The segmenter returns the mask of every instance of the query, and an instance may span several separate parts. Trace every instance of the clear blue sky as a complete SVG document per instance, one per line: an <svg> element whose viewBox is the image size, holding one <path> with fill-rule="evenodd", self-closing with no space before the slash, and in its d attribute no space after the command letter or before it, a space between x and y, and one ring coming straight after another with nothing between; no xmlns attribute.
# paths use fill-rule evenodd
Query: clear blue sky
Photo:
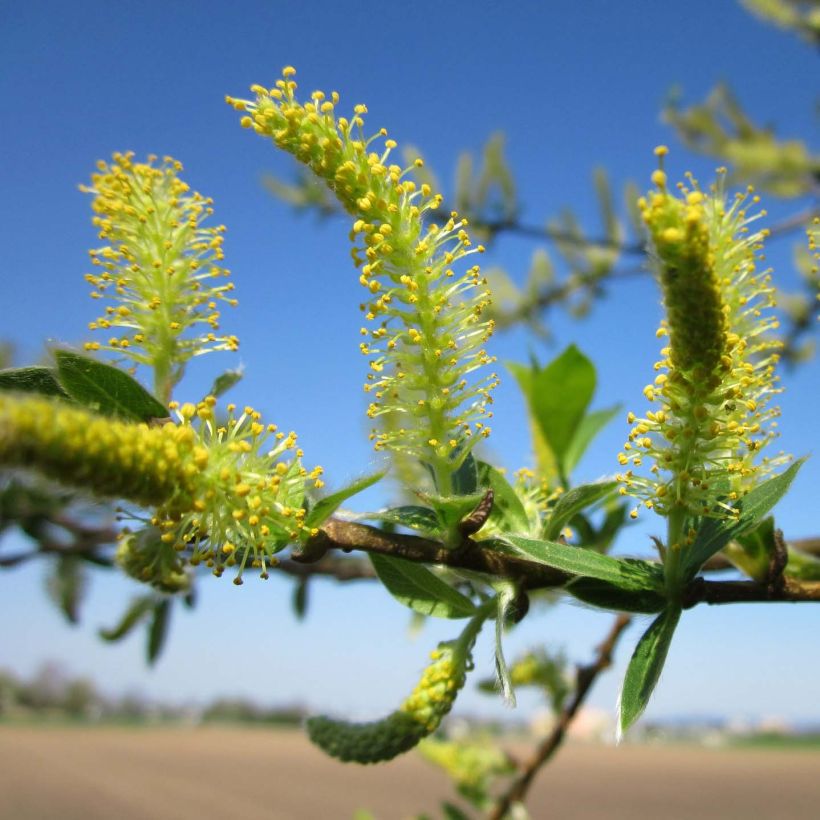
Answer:
<svg viewBox="0 0 820 820"><path fill-rule="evenodd" d="M708 180L714 163L686 155L658 116L670 87L680 85L687 101L699 101L718 80L729 80L754 117L816 141L817 123L807 79L817 75L817 57L794 37L765 26L728 0L691 2L471 3L99 2L0 4L0 103L3 125L0 158L0 224L4 318L0 336L17 342L20 363L37 359L47 339L78 343L97 311L86 293L87 249L96 244L87 197L76 190L100 159L117 150L174 155L183 162L190 186L215 200L217 219L227 224L226 260L235 275L240 307L225 315L224 328L241 336L241 354L215 354L198 362L178 397L198 397L216 371L243 362L248 376L232 395L299 433L308 463L324 464L330 487L368 470L376 463L366 438L361 384L366 364L357 351L360 289L349 260L346 221L298 217L263 191L259 176L268 170L286 177L293 167L288 159L241 128L222 97L244 95L250 83L272 84L285 64L296 65L302 91L338 89L344 105L366 102L373 131L384 125L399 143L419 146L448 189L459 150L478 150L491 131L504 130L527 221L538 223L569 204L592 231L598 226L589 174L597 164L609 168L618 191L629 178L647 186L656 143L671 143L670 174L676 178L689 168ZM431 646L456 632L456 624L431 622L415 642L406 639L409 613L376 587L315 583L308 620L298 625L289 614L290 584L278 578L241 587L205 579L195 613L177 616L167 652L153 671L144 668L142 634L112 648L97 642L95 628L115 621L137 586L124 579L96 575L80 628L68 628L43 596L41 566L0 574L0 664L29 675L44 659L61 659L72 673L90 675L109 691L132 689L174 700L245 694L264 702L295 701L359 716L375 716L397 704L412 684ZM647 714L773 714L818 719L817 609L807 606L737 606L688 612L675 638L666 672ZM649 278L626 284L579 325L558 317L553 327L561 345L575 341L600 367L598 407L618 401L637 410L656 355L657 294ZM509 638L509 653L544 640L583 661L606 630L611 616L567 604L532 616ZM782 447L799 455L817 448L817 362L785 380ZM510 469L529 460L522 404L509 377L498 392L489 454ZM793 537L817 534L817 457L805 467L792 496L779 507L779 524ZM579 481L611 473L627 425L618 419L581 464ZM533 243L505 237L484 260L521 277L528 265ZM620 677L639 630L633 626L619 652L617 668L599 686L590 702L613 711ZM555 354L517 332L493 340L498 359L524 359L531 344L542 359ZM788 241L769 252L782 283L793 283ZM467 691L458 708L498 714L501 707ZM622 551L645 552L654 525L632 532ZM478 675L491 674L491 647L486 635L477 648ZM371 508L388 501L388 489L371 493L363 503ZM765 202L772 215L789 211L776 201Z"/></svg>

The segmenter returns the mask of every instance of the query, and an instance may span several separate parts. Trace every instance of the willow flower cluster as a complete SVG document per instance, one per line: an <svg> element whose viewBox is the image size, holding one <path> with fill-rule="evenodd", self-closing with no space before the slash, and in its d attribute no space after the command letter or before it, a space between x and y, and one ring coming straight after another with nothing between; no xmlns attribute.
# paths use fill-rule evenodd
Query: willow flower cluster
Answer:
<svg viewBox="0 0 820 820"><path fill-rule="evenodd" d="M389 162L396 145L384 129L367 139L363 132L364 105L355 105L351 119L335 116L339 95L315 91L304 105L295 98L294 68L287 67L273 89L252 85L255 101L226 99L243 114L242 125L272 139L277 146L295 156L327 184L354 219L351 234L353 260L368 298L362 307L371 326L362 328L361 352L370 359L365 391L370 395L369 418L392 415L400 420L371 433L376 447L414 456L433 466L442 494L448 494L449 476L479 438L489 434L491 391L498 383L495 373L473 380L472 372L493 361L484 346L493 330L493 322L482 317L491 297L477 264L457 274L457 263L484 248L472 245L463 219L455 212L435 223L443 199L426 184L418 185L411 178L421 159L406 168Z"/></svg>
<svg viewBox="0 0 820 820"><path fill-rule="evenodd" d="M149 156L146 163L134 162L132 152L114 154L111 163L100 161L89 186L80 186L83 191L93 194L93 223L99 230L99 237L109 244L90 251L91 261L99 272L86 274L86 279L93 287L92 298L108 298L115 304L107 306L103 315L88 325L91 329L112 333L105 342L88 342L86 350L106 349L154 369L158 395L166 401L186 362L193 356L216 350L237 350L238 338L219 334L219 302L234 306L233 283L224 281L231 273L221 266L224 226L207 226L203 223L213 214L212 201L193 191L178 177L183 165L167 156L158 165L156 156Z"/></svg>
<svg viewBox="0 0 820 820"><path fill-rule="evenodd" d="M141 580L167 579L167 573L154 573L155 564L178 569L168 557L169 548L193 566L204 562L219 577L226 567L237 567L236 584L247 566L257 567L264 578L277 553L288 543L317 534L306 526L303 502L307 482L322 487L320 466L309 472L301 465L302 452L296 445L296 434L279 431L275 425L262 423L259 413L247 406L237 417L235 407L229 404L227 421L217 422L213 396L196 405L172 406L180 421L154 426L116 421L57 401L0 393L0 466L33 468L66 485L87 490L103 497L124 499L156 510L149 523L157 535L156 541L124 531L118 557L131 574L142 573Z"/></svg>
<svg viewBox="0 0 820 820"><path fill-rule="evenodd" d="M779 345L768 333L779 325L772 312L774 291L768 270L757 271L766 231L751 231L749 225L764 212L749 216L746 208L759 200L748 192L728 201L723 189L723 171L715 188L705 194L690 176L688 186L681 183L677 194L669 190L662 162L666 148L656 150L662 165L652 176L656 188L638 203L649 234L666 315L656 335L669 340L654 368L659 373L643 394L658 407L641 418L630 412L628 422L633 426L618 462L628 468L621 476L623 493L630 493L661 514L720 517L737 514L734 503L781 460L758 459L758 454L774 437L779 410L771 401L780 391L775 374ZM646 458L652 463L649 477L634 472Z"/></svg>
<svg viewBox="0 0 820 820"><path fill-rule="evenodd" d="M323 717L310 718L307 723L308 732L312 741L329 754L342 760L369 763L386 761L414 747L423 738L433 733L450 710L459 691L465 683L472 642L465 648L457 642L441 643L431 654L432 663L426 667L421 678L411 693L397 710L382 720L368 723L350 723Z"/></svg>

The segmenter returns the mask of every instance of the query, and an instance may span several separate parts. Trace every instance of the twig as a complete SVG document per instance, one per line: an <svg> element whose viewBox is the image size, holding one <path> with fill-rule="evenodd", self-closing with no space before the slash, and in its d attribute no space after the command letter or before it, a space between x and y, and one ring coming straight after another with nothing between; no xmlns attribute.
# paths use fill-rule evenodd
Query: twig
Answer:
<svg viewBox="0 0 820 820"><path fill-rule="evenodd" d="M732 581L718 582L697 578L687 587L683 597L683 608L690 608L701 603L713 605L759 602L820 602L820 582L802 582L784 576L780 583L774 584L767 583L763 584L753 581Z"/></svg>
<svg viewBox="0 0 820 820"><path fill-rule="evenodd" d="M498 799L488 816L488 820L502 820L506 816L513 804L523 801L536 775L553 755L562 743L568 728L599 675L611 665L613 652L621 635L631 622L631 617L621 613L616 619L603 643L597 649L597 656L591 664L578 668L576 687L572 700L562 711L557 723L551 732L539 745L530 759L525 763L521 772Z"/></svg>

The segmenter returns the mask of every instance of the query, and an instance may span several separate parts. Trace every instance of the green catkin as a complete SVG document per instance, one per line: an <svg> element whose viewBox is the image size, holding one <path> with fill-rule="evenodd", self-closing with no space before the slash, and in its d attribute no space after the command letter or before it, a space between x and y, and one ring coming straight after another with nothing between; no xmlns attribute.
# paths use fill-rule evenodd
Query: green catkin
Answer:
<svg viewBox="0 0 820 820"><path fill-rule="evenodd" d="M273 89L252 85L255 100L226 99L244 114L241 123L296 157L326 183L354 220L350 237L354 244L352 255L368 300L361 306L369 326L361 328L360 351L370 360L365 389L370 398L368 417L390 420L370 434L375 447L418 459L432 466L441 495L450 494L450 476L475 443L489 434L491 392L498 382L496 374L475 378L473 372L494 361L483 348L494 327L483 315L491 297L477 265L459 273L461 260L484 249L472 246L465 220L453 212L438 225L427 220L441 208L442 197L409 178L422 160L405 169L388 161L396 146L383 129L368 139L363 134L364 105L356 105L351 119L334 114L339 95L316 91L305 104L295 98L294 68L287 67Z"/></svg>
<svg viewBox="0 0 820 820"><path fill-rule="evenodd" d="M114 301L88 328L108 334L107 342L91 341L84 346L89 350L107 350L153 369L157 395L166 402L190 358L215 350L237 350L239 342L235 336L219 334L220 304L236 305L229 271L221 266L224 225L206 226L206 222L213 214L212 201L193 191L178 177L183 165L169 156L157 165L153 155L144 163L134 161L132 152L114 154L110 163L100 161L89 185L80 189L93 195L94 225L107 244L89 252L96 272L85 275L92 288L93 299Z"/></svg>
<svg viewBox="0 0 820 820"><path fill-rule="evenodd" d="M137 543L128 531L122 532L120 562L134 577L162 586L184 583L176 574L181 565L167 557L168 548L185 555L191 564L204 563L220 576L225 567L238 567L237 583L246 564L258 569L267 578L267 567L275 564L274 555L288 544L315 535L317 531L305 525L304 499L306 483L321 488L321 466L309 472L301 464L302 451L296 447L296 433L282 433L274 424L262 425L259 413L249 406L237 417L235 405L228 405L228 416L223 425L217 422L214 397L208 397L197 405L170 403L180 423L168 422L158 427L117 421L59 401L0 393L0 466L30 468L65 485L88 491L102 498L120 498L155 510L151 524L159 533L156 543L143 534Z"/></svg>
<svg viewBox="0 0 820 820"><path fill-rule="evenodd" d="M462 641L443 643L430 655L433 661L425 670L423 676L410 695L398 709L382 720L364 723L355 723L331 719L323 716L312 718L307 721L307 729L310 739L328 754L343 761L365 764L387 761L417 745L421 739L433 733L450 710L465 681L470 658L470 650L475 638L474 633L465 647Z"/></svg>
<svg viewBox="0 0 820 820"><path fill-rule="evenodd" d="M728 202L721 181L708 194L701 191L694 180L678 194L669 190L663 168L652 174L656 189L639 201L663 295L666 316L656 335L669 338L654 369L659 373L643 394L658 407L641 418L629 412L630 434L617 460L626 469L620 476L622 494L631 494L663 516L675 516L675 542L679 541L682 522L688 517L729 517L737 514L736 503L784 458L758 459L759 452L775 438L778 409L771 400L780 392L775 371L780 345L768 335L778 324L769 309L775 305L769 271L757 271L765 231L750 232L748 225L758 216L748 216L745 207L748 197L741 195ZM649 477L638 472L643 460L651 461ZM667 150L661 146L656 153L662 158Z"/></svg>

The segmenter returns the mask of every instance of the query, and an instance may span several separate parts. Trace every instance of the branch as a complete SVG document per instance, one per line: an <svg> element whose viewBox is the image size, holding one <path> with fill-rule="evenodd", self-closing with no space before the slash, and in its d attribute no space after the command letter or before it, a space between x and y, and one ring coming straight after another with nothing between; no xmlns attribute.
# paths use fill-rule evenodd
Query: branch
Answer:
<svg viewBox="0 0 820 820"><path fill-rule="evenodd" d="M562 711L557 723L549 735L539 744L531 758L524 765L522 771L498 800L488 816L488 820L503 820L514 804L523 801L535 776L554 754L563 741L568 728L599 675L611 665L613 652L621 635L631 622L631 617L621 613L616 619L603 643L597 649L597 655L593 663L578 668L575 693L571 701Z"/></svg>
<svg viewBox="0 0 820 820"><path fill-rule="evenodd" d="M713 605L739 603L766 602L820 602L820 582L803 582L784 577L771 584L765 584L752 581L733 581L719 582L696 578L685 590L683 598L683 608L690 608L700 603Z"/></svg>
<svg viewBox="0 0 820 820"><path fill-rule="evenodd" d="M332 518L323 524L318 535L308 541L302 550L293 553L292 558L295 562L311 564L323 560L331 548L348 552L356 550L390 556L421 563L436 564L483 573L497 577L515 579L523 583L527 589L563 586L570 578L568 574L536 562L500 553L469 540L460 549L447 549L439 542L413 535L386 533L373 526Z"/></svg>

